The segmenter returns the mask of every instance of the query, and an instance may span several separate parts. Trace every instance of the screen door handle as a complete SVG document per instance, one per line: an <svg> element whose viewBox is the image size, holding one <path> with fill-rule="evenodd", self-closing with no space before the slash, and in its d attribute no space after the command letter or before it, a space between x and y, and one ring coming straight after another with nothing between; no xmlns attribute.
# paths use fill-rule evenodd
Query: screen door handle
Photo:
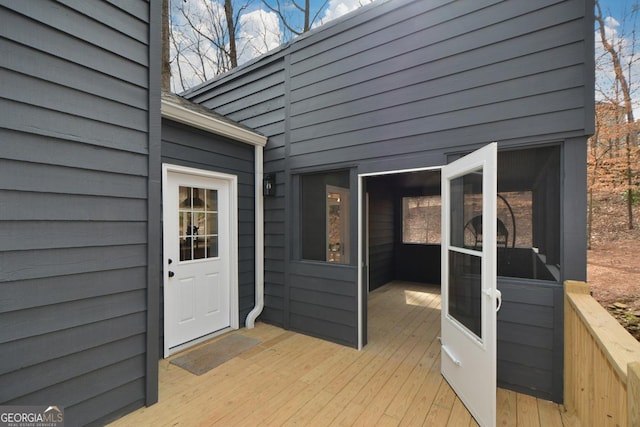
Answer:
<svg viewBox="0 0 640 427"><path fill-rule="evenodd" d="M500 310L502 302L502 295L500 290L496 289L495 290L495 296L497 300L498 304L497 305L496 312ZM493 289L490 288L483 291L486 296L492 297L492 293Z"/></svg>

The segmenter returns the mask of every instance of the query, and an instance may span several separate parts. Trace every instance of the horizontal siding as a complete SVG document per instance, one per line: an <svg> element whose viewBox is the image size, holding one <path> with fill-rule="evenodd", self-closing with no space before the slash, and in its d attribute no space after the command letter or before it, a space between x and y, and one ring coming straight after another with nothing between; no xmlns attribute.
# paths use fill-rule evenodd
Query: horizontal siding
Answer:
<svg viewBox="0 0 640 427"><path fill-rule="evenodd" d="M394 200L393 189L385 185L378 186L368 180L367 185L367 189L369 196L368 216L369 238L369 258L368 262L369 274L369 291L375 289L389 282L394 279L394 259L395 223Z"/></svg>
<svg viewBox="0 0 640 427"><path fill-rule="evenodd" d="M366 144L366 158L374 158L382 153L407 154L425 150L424 140L412 137L419 135L430 135L429 150L445 149L453 138L463 141L473 135L476 141L518 138L539 118L545 120L544 135L584 129L583 104L583 22L580 17L583 10L573 2L546 2L549 7L518 2L500 3L494 7L482 8L480 3L467 1L448 5L446 9L464 9L460 27L453 20L438 24L438 13L432 19L429 11L415 17L414 24L402 21L385 28L384 35L377 33L371 24L372 37L364 37L361 29L344 30L358 33L353 40L344 39L342 45L313 56L317 66L310 66L309 59L296 63L296 55L305 53L305 48L292 53L291 81L291 154L297 168L330 162L334 159L358 160ZM536 63L534 68L522 67L527 63ZM515 18L504 20L510 14L516 14Z"/></svg>
<svg viewBox="0 0 640 427"><path fill-rule="evenodd" d="M85 169L93 171L102 171L127 175L135 175L146 176L148 167L146 155L122 150L117 150L86 144L82 144L64 139L40 135L36 138L30 133L4 129L0 129L0 137L3 142L2 150L3 159L46 164L46 163L78 169ZM34 149L26 153L24 147L27 144Z"/></svg>
<svg viewBox="0 0 640 427"><path fill-rule="evenodd" d="M163 118L161 155L163 163L185 166L229 174L237 176L238 182L238 231L239 317L241 326L243 326L247 315L255 305L255 223L254 215L255 201L254 178L254 147L240 142L192 128Z"/></svg>
<svg viewBox="0 0 640 427"><path fill-rule="evenodd" d="M291 264L291 270L288 300L290 321L290 329L299 331L350 346L357 346L357 287L355 282L357 278L357 268L342 266L327 266L313 263L297 262Z"/></svg>
<svg viewBox="0 0 640 427"><path fill-rule="evenodd" d="M554 331L562 320L557 318L557 311L555 294L561 285L533 283L518 279L510 279L500 277L497 285L502 293L503 304L498 314L498 382L499 386L543 398L557 401L562 399L562 393L555 389L554 380L559 356L555 340Z"/></svg>
<svg viewBox="0 0 640 427"><path fill-rule="evenodd" d="M66 33L67 29L74 27L74 23L65 22L63 18L64 25L56 25L63 13L53 11L44 18L47 23L42 25L26 16L11 10L6 9L7 5L13 8L26 4L31 4L36 10L40 5L30 2L11 2L4 4L0 18L0 25L3 37L35 50L44 52L72 63L77 64L143 87L147 85L148 73L143 54L138 54L135 61L126 58L116 50L117 46L111 46L110 52L101 46L108 43L108 39L102 40L93 40L89 43ZM138 49L143 52L147 50L144 44L139 44ZM130 44L124 43L122 47L128 51ZM28 28L37 28L37 31L24 31ZM46 4L56 4L51 1Z"/></svg>
<svg viewBox="0 0 640 427"><path fill-rule="evenodd" d="M264 199L265 279L265 307L260 317L261 320L283 327L286 321L284 316L285 304L285 270L284 257L286 245L284 236L286 215L284 197L286 191L284 167L285 123L286 107L284 62L282 55L277 54L272 56L263 64L244 73L239 69L233 74L233 78L224 75L219 78L219 88L213 91L206 85L185 94L187 98L243 124L247 125L269 137L264 153L264 172L276 174L276 197L268 197Z"/></svg>
<svg viewBox="0 0 640 427"><path fill-rule="evenodd" d="M277 197L266 199L265 229L267 274L265 319L273 318L317 336L328 327L323 321L300 312L317 313L296 287L307 279L307 273L301 275L291 256L290 242L298 236L288 223L298 214L290 199L293 173L350 167L366 173L390 170L443 165L449 154L468 151L495 140L502 148L586 138L591 130L592 100L591 50L593 31L589 16L591 2L584 0L501 1L497 0L392 0L377 2L300 37L286 47L191 91L185 96L250 126L254 125L270 138L265 153L265 170L277 174ZM538 382L532 381L532 389L561 400L562 346L557 337L563 321L558 316L558 299L543 286L521 284L505 296L515 305L501 314L501 373L515 379L508 387L517 388L528 381L527 371L542 373ZM370 248L371 259L385 265L391 255L380 217L374 219L372 236L382 244ZM313 291L323 293L332 281L344 282L344 277L328 278L313 282ZM387 274L386 269L371 268L372 280L383 281ZM439 270L433 269L432 277L439 277ZM339 305L342 300L337 296L332 304ZM275 92L283 88L281 99Z"/></svg>
<svg viewBox="0 0 640 427"><path fill-rule="evenodd" d="M65 408L66 421L71 425L84 425L109 416L124 407L141 406L145 398L147 295L147 231L149 124L149 2L143 2L123 8L104 2L60 2L4 2L0 8L0 53L4 59L0 68L0 138L3 142L0 163L0 399L0 403L26 405L55 402Z"/></svg>

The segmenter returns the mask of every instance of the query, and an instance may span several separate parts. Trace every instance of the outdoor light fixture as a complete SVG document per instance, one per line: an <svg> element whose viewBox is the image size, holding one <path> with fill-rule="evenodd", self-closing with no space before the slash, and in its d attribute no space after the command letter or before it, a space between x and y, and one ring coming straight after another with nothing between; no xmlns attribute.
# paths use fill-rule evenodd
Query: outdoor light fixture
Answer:
<svg viewBox="0 0 640 427"><path fill-rule="evenodd" d="M275 175L273 174L269 174L264 176L263 183L263 195L266 196L275 196Z"/></svg>

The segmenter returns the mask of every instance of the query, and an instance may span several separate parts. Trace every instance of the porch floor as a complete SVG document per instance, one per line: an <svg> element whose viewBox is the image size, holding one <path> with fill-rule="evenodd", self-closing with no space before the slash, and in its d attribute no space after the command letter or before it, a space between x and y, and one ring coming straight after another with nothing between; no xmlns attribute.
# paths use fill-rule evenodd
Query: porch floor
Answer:
<svg viewBox="0 0 640 427"><path fill-rule="evenodd" d="M394 282L371 293L369 299L369 344L360 351L261 323L251 330L243 329L232 332L259 339L260 344L199 377L169 363L171 358L159 361L159 403L140 409L116 421L112 426L177 425L191 426L232 425L303 425L318 426L341 425L384 426L478 426L440 373L440 348L437 338L440 328L440 288L403 282ZM556 404L499 388L497 395L498 426L567 426L575 424Z"/></svg>

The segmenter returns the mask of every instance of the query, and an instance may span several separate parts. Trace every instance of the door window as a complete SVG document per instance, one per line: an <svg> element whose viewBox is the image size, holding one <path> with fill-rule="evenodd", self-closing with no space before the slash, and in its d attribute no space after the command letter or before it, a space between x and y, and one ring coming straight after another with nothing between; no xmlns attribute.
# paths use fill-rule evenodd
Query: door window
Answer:
<svg viewBox="0 0 640 427"><path fill-rule="evenodd" d="M180 261L189 261L193 260L218 257L218 191L194 187L180 186L178 200Z"/></svg>
<svg viewBox="0 0 640 427"><path fill-rule="evenodd" d="M463 252L449 249L449 289L448 296L449 314L476 336L478 340L482 338L482 308L481 253ZM482 243L467 232L466 224L478 218L482 219L482 170L450 180L450 245L454 247L477 250L481 248Z"/></svg>

